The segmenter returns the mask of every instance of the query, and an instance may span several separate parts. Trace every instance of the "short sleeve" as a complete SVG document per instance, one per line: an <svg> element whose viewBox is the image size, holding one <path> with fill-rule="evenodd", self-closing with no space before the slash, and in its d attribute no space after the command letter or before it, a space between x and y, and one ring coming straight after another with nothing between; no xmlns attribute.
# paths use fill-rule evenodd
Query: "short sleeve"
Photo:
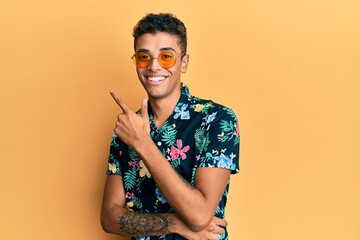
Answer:
<svg viewBox="0 0 360 240"><path fill-rule="evenodd" d="M198 167L209 167L230 169L233 174L238 173L240 170L239 164L240 144L239 127L237 117L231 109L224 107L217 107L214 111L210 112L203 118L202 127L203 131L201 135L200 154L198 158L200 162Z"/></svg>
<svg viewBox="0 0 360 240"><path fill-rule="evenodd" d="M120 159L121 154L120 145L121 140L114 134L112 137L111 143L110 146L110 151L108 159L108 166L106 172L107 175L120 175L122 174L121 170Z"/></svg>

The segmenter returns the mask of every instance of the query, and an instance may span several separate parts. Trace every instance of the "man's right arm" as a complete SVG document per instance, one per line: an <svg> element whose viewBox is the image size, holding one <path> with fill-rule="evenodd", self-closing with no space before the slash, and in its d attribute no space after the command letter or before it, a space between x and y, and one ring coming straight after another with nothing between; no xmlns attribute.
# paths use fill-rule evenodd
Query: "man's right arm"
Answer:
<svg viewBox="0 0 360 240"><path fill-rule="evenodd" d="M106 180L101 213L101 222L103 229L107 232L127 236L154 236L171 233L174 229L174 219L173 219L165 214L153 214L133 212L126 209L125 207L125 193L122 181L122 177L119 175L109 175Z"/></svg>
<svg viewBox="0 0 360 240"><path fill-rule="evenodd" d="M108 175L106 180L101 213L101 223L103 228L106 232L126 236L130 236L134 237L139 236L157 236L175 233L180 235L187 239L212 239L216 240L220 238L213 233L223 234L224 230L221 226L226 226L226 221L215 217L209 226L205 230L198 232L191 231L180 219L175 213L142 213L130 211L125 208L125 193L122 181L122 177L119 175Z"/></svg>

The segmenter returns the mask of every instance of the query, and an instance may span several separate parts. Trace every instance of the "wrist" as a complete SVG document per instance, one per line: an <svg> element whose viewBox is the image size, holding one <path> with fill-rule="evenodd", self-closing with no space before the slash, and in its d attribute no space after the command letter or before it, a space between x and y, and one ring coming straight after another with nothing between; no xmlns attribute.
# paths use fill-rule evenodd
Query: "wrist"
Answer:
<svg viewBox="0 0 360 240"><path fill-rule="evenodd" d="M155 146L154 142L153 141L150 136L151 135L146 135L146 136L140 139L137 140L139 141L134 142L133 146L136 151L141 155L151 146Z"/></svg>
<svg viewBox="0 0 360 240"><path fill-rule="evenodd" d="M179 229L179 220L176 214L174 213L167 213L166 216L167 220L168 218L169 220L172 224L172 225L168 230L170 234L177 234L181 235L181 231L180 230L182 229Z"/></svg>

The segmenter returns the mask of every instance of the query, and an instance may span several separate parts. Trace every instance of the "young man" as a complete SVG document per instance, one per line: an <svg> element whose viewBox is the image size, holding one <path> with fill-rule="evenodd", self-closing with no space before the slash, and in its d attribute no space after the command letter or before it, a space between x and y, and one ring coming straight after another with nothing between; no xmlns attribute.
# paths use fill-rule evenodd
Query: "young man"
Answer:
<svg viewBox="0 0 360 240"><path fill-rule="evenodd" d="M171 14L149 14L139 21L133 31L135 53L133 57L139 79L150 99L142 102L141 110L135 113L111 90L111 94L123 113L118 116L111 145L101 216L101 223L106 232L133 237L132 239L146 240L161 239L170 240L191 239L195 240L210 239L228 239L224 217L224 212L229 184L230 175L239 171L239 134L236 116L230 109L208 100L204 100L190 95L189 89L181 82L181 74L186 72L190 56L186 53L187 39L184 23Z"/></svg>

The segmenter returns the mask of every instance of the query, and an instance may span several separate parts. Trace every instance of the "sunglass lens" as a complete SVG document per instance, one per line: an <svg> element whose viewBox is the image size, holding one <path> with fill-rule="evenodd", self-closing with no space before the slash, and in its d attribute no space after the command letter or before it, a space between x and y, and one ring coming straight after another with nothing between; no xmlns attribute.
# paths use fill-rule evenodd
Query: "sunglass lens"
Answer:
<svg viewBox="0 0 360 240"><path fill-rule="evenodd" d="M170 68L174 66L176 61L175 54L171 51L165 50L161 52L158 58L159 63L162 67L166 68Z"/></svg>
<svg viewBox="0 0 360 240"><path fill-rule="evenodd" d="M145 52L137 52L135 55L135 60L136 65L140 68L144 68L148 66L150 61L150 57L149 53Z"/></svg>

